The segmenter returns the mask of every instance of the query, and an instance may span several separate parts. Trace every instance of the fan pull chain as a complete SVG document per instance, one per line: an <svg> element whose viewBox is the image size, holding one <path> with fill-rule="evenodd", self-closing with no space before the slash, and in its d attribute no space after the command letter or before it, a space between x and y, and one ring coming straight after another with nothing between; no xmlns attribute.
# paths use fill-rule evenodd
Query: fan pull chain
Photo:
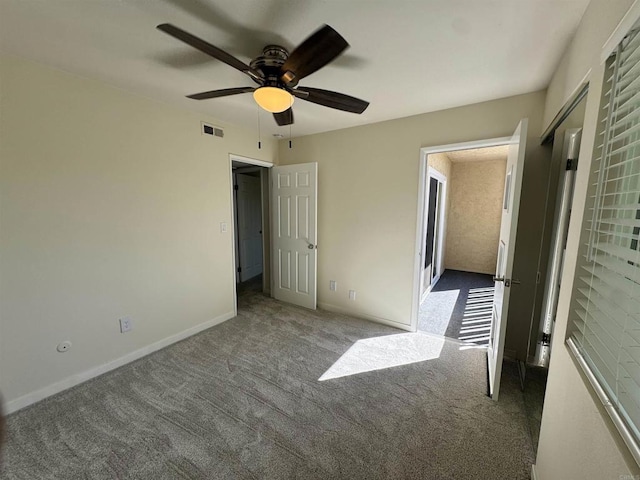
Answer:
<svg viewBox="0 0 640 480"><path fill-rule="evenodd" d="M293 124L289 123L289 149L293 148L292 147L291 133L292 131L292 125ZM293 97L291 97L290 108L291 110L293 102Z"/></svg>
<svg viewBox="0 0 640 480"><path fill-rule="evenodd" d="M258 133L258 149L261 149L261 133L260 114L260 107L257 107L257 113Z"/></svg>

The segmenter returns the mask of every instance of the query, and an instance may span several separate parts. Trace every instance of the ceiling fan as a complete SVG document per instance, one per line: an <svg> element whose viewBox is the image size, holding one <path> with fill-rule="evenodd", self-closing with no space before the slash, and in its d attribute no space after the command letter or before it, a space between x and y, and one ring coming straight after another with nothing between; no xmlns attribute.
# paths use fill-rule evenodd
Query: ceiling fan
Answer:
<svg viewBox="0 0 640 480"><path fill-rule="evenodd" d="M249 66L230 54L211 44L171 24L166 23L157 26L158 29L244 73L256 83L259 87L248 87L230 88L203 92L186 96L191 99L202 100L252 92L255 100L259 106L273 114L277 124L281 126L294 124L292 106L295 97L314 103L339 110L360 114L368 107L369 103L363 100L337 92L315 88L298 86L298 81L322 68L340 55L349 45L343 37L330 26L325 25L312 34L290 53L285 48L278 45L269 45L264 48L262 54L251 61Z"/></svg>

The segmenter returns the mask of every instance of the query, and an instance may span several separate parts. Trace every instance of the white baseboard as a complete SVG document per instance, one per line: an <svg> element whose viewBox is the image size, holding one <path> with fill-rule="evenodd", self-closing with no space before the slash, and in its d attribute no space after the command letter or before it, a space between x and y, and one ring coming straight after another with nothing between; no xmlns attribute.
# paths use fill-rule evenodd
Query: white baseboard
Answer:
<svg viewBox="0 0 640 480"><path fill-rule="evenodd" d="M422 304L425 300L428 295L436 285L440 279L442 275L443 274L438 274L432 282L423 293L420 298L420 304Z"/></svg>
<svg viewBox="0 0 640 480"><path fill-rule="evenodd" d="M535 468L535 464L532 464L531 467L531 480L537 480L536 470Z"/></svg>
<svg viewBox="0 0 640 480"><path fill-rule="evenodd" d="M22 396L10 401L5 404L5 413L9 414L91 379L141 358L145 356L221 323L236 316L234 312L228 312L213 319L198 325L141 348L116 359L59 381L40 389Z"/></svg>
<svg viewBox="0 0 640 480"><path fill-rule="evenodd" d="M382 324L408 331L412 331L411 326L407 324L404 324L390 320L370 315L357 312L353 312L347 309L328 303L318 302L317 306L321 309L336 313L338 313L368 320L373 322Z"/></svg>

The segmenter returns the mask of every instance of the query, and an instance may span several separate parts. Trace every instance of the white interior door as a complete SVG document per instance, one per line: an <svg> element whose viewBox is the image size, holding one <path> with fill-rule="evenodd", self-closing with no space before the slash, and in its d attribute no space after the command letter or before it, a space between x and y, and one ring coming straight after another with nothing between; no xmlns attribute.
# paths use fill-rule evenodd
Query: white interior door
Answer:
<svg viewBox="0 0 640 480"><path fill-rule="evenodd" d="M262 273L263 267L262 240L262 206L260 178L246 174L236 174L237 193L238 239L240 258L240 281L244 282Z"/></svg>
<svg viewBox="0 0 640 480"><path fill-rule="evenodd" d="M502 216L495 281L495 290L492 314L492 322L488 350L489 386L490 394L494 401L498 399L505 341L506 326L508 315L510 290L513 283L512 274L518 216L522 183L528 121L524 118L519 124L510 142L506 171Z"/></svg>
<svg viewBox="0 0 640 480"><path fill-rule="evenodd" d="M273 234L272 255L272 273L273 283L272 294L276 299L312 309L316 309L317 263L317 163L309 163L276 167L271 168L272 182L272 230Z"/></svg>

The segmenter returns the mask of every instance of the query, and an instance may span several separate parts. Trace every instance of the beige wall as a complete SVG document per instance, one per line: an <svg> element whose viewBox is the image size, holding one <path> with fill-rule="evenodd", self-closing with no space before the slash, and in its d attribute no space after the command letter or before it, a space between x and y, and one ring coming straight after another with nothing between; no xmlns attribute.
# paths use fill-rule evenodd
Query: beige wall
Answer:
<svg viewBox="0 0 640 480"><path fill-rule="evenodd" d="M256 150L255 132L226 127L224 139L200 135L200 121L221 122L132 95L103 84L16 59L2 57L0 65L1 111L0 138L0 388L11 409L70 385L107 365L115 366L121 358L131 360L139 352L233 316L233 270L229 152L272 162L276 156L275 143L263 142L263 150ZM135 330L126 334L119 333L118 317L131 316ZM60 354L55 346L66 339L74 343L70 351ZM229 233L220 233L220 221L229 223Z"/></svg>
<svg viewBox="0 0 640 480"><path fill-rule="evenodd" d="M495 273L497 258L497 248L499 241L504 183L506 168L506 158L493 160L452 162L449 185L449 209L448 214L445 255L445 268L487 274Z"/></svg>
<svg viewBox="0 0 640 480"><path fill-rule="evenodd" d="M536 464L537 480L575 479L616 480L640 474L640 469L634 460L583 376L565 344L571 295L578 256L580 233L588 185L588 177L597 129L597 121L604 69L599 60L601 47L625 12L631 1L594 1L588 7L578 31L552 81L545 119L552 119L561 106L564 93L573 91L586 71L591 69L589 90L574 198L553 340L553 345Z"/></svg>
<svg viewBox="0 0 640 480"><path fill-rule="evenodd" d="M543 130L547 128L553 119L570 97L579 87L593 66L598 64L602 48L609 37L634 0L591 0L581 20L580 26L558 65L548 88L544 117Z"/></svg>
<svg viewBox="0 0 640 480"><path fill-rule="evenodd" d="M539 146L545 91L369 125L298 138L290 150L286 142L280 142L280 163L285 164L315 162L319 163L318 240L318 298L319 306L387 322L405 329L410 327L416 247L416 234L420 148L491 138L511 136L521 118L528 117L530 125L524 178L522 207L528 217L517 233L521 248L516 250L516 271L524 285L510 315L507 341L510 349L516 351L522 344L526 355L537 263L537 257L546 191L538 187L540 178L546 179L548 171L548 152ZM329 280L337 280L338 291L329 291ZM357 300L348 300L349 289L357 290ZM531 251L535 252L533 266L528 259Z"/></svg>

